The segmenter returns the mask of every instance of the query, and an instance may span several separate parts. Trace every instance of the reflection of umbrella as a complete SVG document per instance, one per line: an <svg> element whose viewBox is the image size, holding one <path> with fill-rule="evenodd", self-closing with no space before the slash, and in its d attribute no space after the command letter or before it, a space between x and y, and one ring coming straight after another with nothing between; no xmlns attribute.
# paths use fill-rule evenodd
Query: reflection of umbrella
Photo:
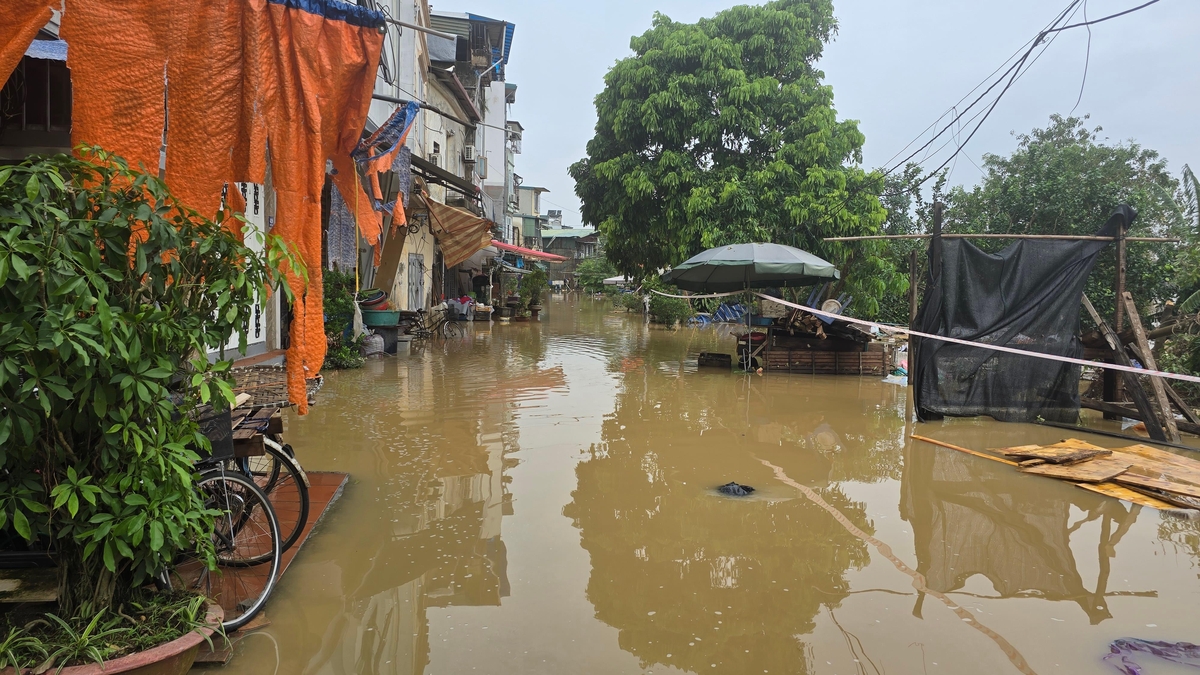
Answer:
<svg viewBox="0 0 1200 675"><path fill-rule="evenodd" d="M703 252L676 267L662 277L664 281L684 290L703 293L719 293L739 291L754 288L774 288L807 286L841 278L838 270L830 263L802 250L783 245L755 243L724 246Z"/></svg>

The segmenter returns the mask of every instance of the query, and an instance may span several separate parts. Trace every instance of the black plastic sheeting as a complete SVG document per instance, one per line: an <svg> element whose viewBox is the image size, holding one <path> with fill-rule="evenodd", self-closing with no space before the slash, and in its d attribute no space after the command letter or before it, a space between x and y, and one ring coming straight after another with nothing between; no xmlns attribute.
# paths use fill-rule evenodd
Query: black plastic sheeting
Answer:
<svg viewBox="0 0 1200 675"><path fill-rule="evenodd" d="M1078 359L1084 357L1080 334L1080 308L1086 282L1098 258L1111 241L1021 240L995 254L986 253L965 239L933 238L929 252L929 278L914 329L924 333ZM989 416L1004 422L1033 422L1039 420L1070 423L1079 419L1081 366L927 339L915 339L910 362L919 419L926 421L949 417ZM1137 214L1131 207L1121 205L1097 235L1114 238L1131 225Z"/></svg>

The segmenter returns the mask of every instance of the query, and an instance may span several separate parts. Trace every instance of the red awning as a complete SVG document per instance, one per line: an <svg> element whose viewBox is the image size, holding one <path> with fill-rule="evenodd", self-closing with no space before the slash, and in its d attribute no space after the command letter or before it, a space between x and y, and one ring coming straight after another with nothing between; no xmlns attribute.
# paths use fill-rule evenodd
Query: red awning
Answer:
<svg viewBox="0 0 1200 675"><path fill-rule="evenodd" d="M533 258L553 262L563 262L567 260L565 257L508 244L494 240L492 240L491 245L505 251L516 253L525 257Z"/></svg>

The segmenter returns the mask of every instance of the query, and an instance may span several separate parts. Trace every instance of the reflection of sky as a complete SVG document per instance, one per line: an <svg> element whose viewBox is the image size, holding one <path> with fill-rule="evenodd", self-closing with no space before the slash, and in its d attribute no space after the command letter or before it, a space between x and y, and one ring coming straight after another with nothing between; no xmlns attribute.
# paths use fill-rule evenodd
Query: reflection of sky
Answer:
<svg viewBox="0 0 1200 675"><path fill-rule="evenodd" d="M738 375L678 369L698 352L728 346L716 333L654 330L621 313L564 311L553 300L545 324L494 328L489 338L433 350L412 359L377 362L358 374L333 374L312 417L289 421L288 433L307 469L349 471L353 482L289 571L267 610L272 626L241 644L229 674L274 672L274 640L280 645L281 673L540 673L747 672L874 673L870 661L892 673L1016 672L996 644L932 597L919 602L910 578L754 460L764 458L829 502L914 569L927 563L929 578L980 622L1009 640L1038 673L1093 673L1112 638L1192 639L1198 612L1200 527L1142 511L1115 545L1116 558L1099 556L1120 528L1119 512L1094 506L1112 502L1055 481L1013 475L946 451L904 442L913 431L974 448L1060 440L1056 430L970 420L904 427L905 390L868 379ZM1071 581L1007 588L1026 550L1042 551L1028 566ZM1095 624L1076 591L1094 594L1108 566L1103 619ZM709 488L732 480L760 488L750 500L714 496ZM906 493L941 520L901 519ZM930 457L942 460L937 486L909 472ZM985 498L956 505L956 475ZM993 547L963 566L990 527ZM954 523L967 523L966 536L948 537Z"/></svg>

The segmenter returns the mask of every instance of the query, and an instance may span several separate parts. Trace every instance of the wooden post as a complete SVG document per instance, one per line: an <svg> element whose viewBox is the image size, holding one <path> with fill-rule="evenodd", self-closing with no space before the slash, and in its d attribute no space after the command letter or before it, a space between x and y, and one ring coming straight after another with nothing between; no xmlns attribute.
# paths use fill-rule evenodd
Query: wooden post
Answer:
<svg viewBox="0 0 1200 675"><path fill-rule="evenodd" d="M914 249L910 254L909 267L910 265L910 287L909 292L910 314L910 328L915 322L918 310L919 296L919 251Z"/></svg>
<svg viewBox="0 0 1200 675"><path fill-rule="evenodd" d="M1125 291L1127 266L1127 244L1126 237L1127 231L1124 224L1116 240L1117 247L1116 274L1114 285L1116 304L1113 324L1116 333L1120 335L1124 326L1124 311L1122 297ZM1116 372L1106 370L1103 375L1103 398L1105 402L1120 403L1124 400L1124 379L1118 376ZM1108 420L1118 420L1121 416L1105 413L1104 418Z"/></svg>
<svg viewBox="0 0 1200 675"><path fill-rule="evenodd" d="M1166 435L1160 424L1148 399L1135 374L1128 372L1121 372L1150 436L1153 440L1166 441ZM1103 334L1110 348L1115 353L1116 362L1129 368L1132 364L1117 335L1098 313L1088 298L1084 294L1083 304Z"/></svg>
<svg viewBox="0 0 1200 675"><path fill-rule="evenodd" d="M1124 306L1123 297L1126 291L1127 253L1127 245L1125 240L1126 230L1123 225L1117 241L1117 261L1115 295L1116 299L1116 310L1113 326L1118 335L1122 332L1124 325Z"/></svg>
<svg viewBox="0 0 1200 675"><path fill-rule="evenodd" d="M1158 370L1135 303L1130 293L1124 292L1121 297L1131 325L1142 359L1144 367L1151 370ZM1168 441L1175 443L1181 442L1172 407L1165 390L1162 379L1158 377L1150 377L1151 384L1165 428Z"/></svg>
<svg viewBox="0 0 1200 675"><path fill-rule="evenodd" d="M920 253L914 249L910 254L909 264L910 268L910 287L909 292L910 314L909 327L911 331L915 323L918 311L918 298L919 276L918 272ZM912 369L914 365L913 358L915 343L910 334L908 342L907 367L909 375L908 381L911 387L913 381L912 374Z"/></svg>

